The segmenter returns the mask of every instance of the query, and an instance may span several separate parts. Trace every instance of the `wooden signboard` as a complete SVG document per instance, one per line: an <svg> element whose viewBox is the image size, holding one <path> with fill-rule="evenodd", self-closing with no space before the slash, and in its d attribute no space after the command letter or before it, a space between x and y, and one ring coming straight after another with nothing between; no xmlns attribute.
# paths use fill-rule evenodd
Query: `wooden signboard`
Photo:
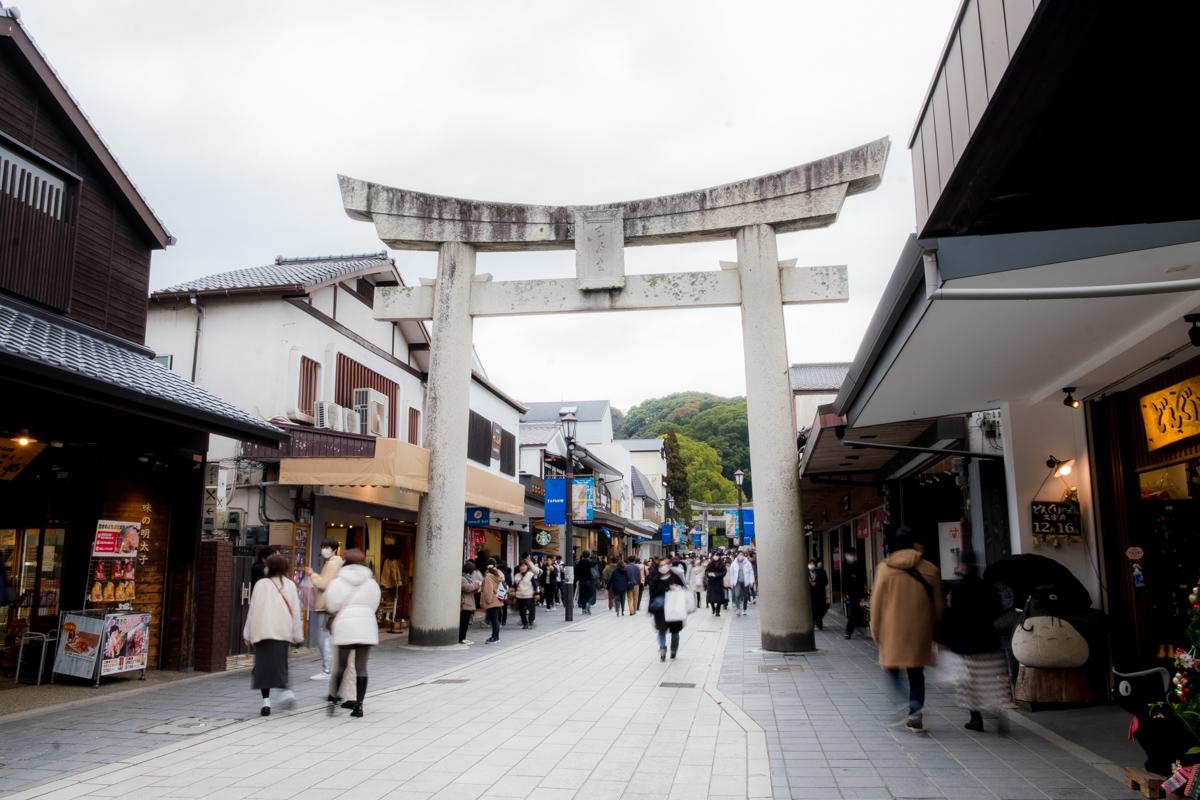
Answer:
<svg viewBox="0 0 1200 800"><path fill-rule="evenodd" d="M1196 435L1200 433L1200 378L1192 378L1146 395L1140 399L1144 428L1148 449L1152 451Z"/></svg>
<svg viewBox="0 0 1200 800"><path fill-rule="evenodd" d="M1080 505L1078 501L1063 501L1053 502L1035 501L1031 504L1032 522L1032 531L1035 542L1039 542L1044 537L1065 537L1067 541L1081 541L1082 534Z"/></svg>

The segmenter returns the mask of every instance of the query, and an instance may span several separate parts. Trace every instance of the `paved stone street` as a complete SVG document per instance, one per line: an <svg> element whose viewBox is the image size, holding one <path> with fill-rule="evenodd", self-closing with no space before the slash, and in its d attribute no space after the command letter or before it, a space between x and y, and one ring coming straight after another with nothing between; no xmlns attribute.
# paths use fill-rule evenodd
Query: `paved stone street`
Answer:
<svg viewBox="0 0 1200 800"><path fill-rule="evenodd" d="M678 661L660 664L648 616L616 617L601 610L567 627L557 611L531 631L514 630L513 614L498 646L428 652L385 644L371 658L372 688L362 720L340 710L333 720L315 703L323 686L306 680L313 663L293 664L303 707L262 719L246 673L229 674L0 723L0 792L13 797L232 798L594 798L970 798L1091 800L1132 797L1118 782L1017 724L1010 739L967 732L945 689L931 686L926 735L914 735L895 727L897 701L889 695L868 640L843 641L839 632L819 633L820 654L789 656L760 653L754 608L748 617L713 617L702 609L688 620ZM143 731L188 716L233 720L208 732L183 736Z"/></svg>

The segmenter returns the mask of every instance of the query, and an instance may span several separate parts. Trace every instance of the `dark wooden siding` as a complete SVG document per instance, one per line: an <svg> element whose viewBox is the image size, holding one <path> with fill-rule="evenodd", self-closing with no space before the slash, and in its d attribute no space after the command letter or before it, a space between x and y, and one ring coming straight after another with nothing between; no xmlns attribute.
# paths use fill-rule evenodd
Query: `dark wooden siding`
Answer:
<svg viewBox="0 0 1200 800"><path fill-rule="evenodd" d="M492 421L471 410L469 420L468 443L467 458L485 466L490 466L492 454Z"/></svg>
<svg viewBox="0 0 1200 800"><path fill-rule="evenodd" d="M319 363L305 356L301 356L300 363L297 407L300 412L312 416L315 412L315 404L317 400L318 382L320 367Z"/></svg>
<svg viewBox="0 0 1200 800"><path fill-rule="evenodd" d="M514 434L507 431L502 430L501 437L501 449L500 468L502 473L508 475L512 476L516 474L516 438Z"/></svg>
<svg viewBox="0 0 1200 800"><path fill-rule="evenodd" d="M79 177L74 255L70 273L61 282L70 291L63 309L68 317L141 344L144 340L151 245L136 229L132 212L117 198L81 144L52 101L38 93L9 50L0 45L0 131L49 160Z"/></svg>
<svg viewBox="0 0 1200 800"><path fill-rule="evenodd" d="M381 392L388 398L388 436L396 439L397 408L399 397L398 385L393 381L373 371L343 354L338 353L335 381L335 395L334 402L347 409L353 409L353 390L357 388L371 388Z"/></svg>
<svg viewBox="0 0 1200 800"><path fill-rule="evenodd" d="M408 416L407 440L409 444L420 446L420 435L421 413L419 409L409 407Z"/></svg>
<svg viewBox="0 0 1200 800"><path fill-rule="evenodd" d="M284 424L279 426L290 433L290 439L277 446L242 442L242 455L247 458L258 459L338 457L369 458L375 455L375 437Z"/></svg>
<svg viewBox="0 0 1200 800"><path fill-rule="evenodd" d="M74 194L71 187L60 189L59 184L49 185L16 161L6 157L7 149L0 149L0 289L64 312L69 305L70 283L75 229L72 203Z"/></svg>

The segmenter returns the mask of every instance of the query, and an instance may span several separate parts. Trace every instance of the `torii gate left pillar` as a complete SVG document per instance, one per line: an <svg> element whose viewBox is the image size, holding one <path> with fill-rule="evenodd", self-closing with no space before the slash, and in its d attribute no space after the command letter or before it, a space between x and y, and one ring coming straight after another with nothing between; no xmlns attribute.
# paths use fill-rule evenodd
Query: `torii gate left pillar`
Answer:
<svg viewBox="0 0 1200 800"><path fill-rule="evenodd" d="M410 644L432 646L457 643L459 579L464 517L473 317L484 316L725 306L741 306L760 586L759 612L763 648L790 653L814 649L808 585L794 576L805 555L783 309L785 304L844 301L848 297L845 267L798 267L778 260L775 233L827 226L835 222L846 196L878 186L889 148L886 138L825 159L771 175L684 194L601 206L567 207L514 205L445 198L340 177L344 206L352 218L374 221L382 242L396 249L439 250L438 273L433 286L377 288L374 314L379 320L433 319L434 330L426 405L426 445L430 450L430 491L420 500ZM623 247L736 237L738 261L717 271L625 276ZM474 276L476 250L576 249L576 279L491 282L491 276Z"/></svg>

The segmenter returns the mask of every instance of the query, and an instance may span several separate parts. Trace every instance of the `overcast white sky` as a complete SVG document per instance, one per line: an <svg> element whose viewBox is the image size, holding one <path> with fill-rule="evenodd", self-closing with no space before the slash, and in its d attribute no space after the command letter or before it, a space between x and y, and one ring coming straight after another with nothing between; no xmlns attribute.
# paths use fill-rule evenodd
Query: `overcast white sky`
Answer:
<svg viewBox="0 0 1200 800"><path fill-rule="evenodd" d="M600 203L700 188L786 168L889 135L893 147L882 187L849 199L836 226L780 237L780 256L808 264L848 264L852 300L847 304L788 308L789 355L793 362L851 360L903 242L914 226L908 138L959 1L615 2L511 1L185 3L156 0L4 0L22 9L23 22L179 243L153 257L152 289L219 270L269 263L274 257L382 250L371 225L345 217L335 179L339 173L411 189L470 198L552 204ZM717 310L479 320L475 344L492 380L526 401L607 398L623 409L643 399L687 389L742 395L745 385L738 310ZM735 260L734 243L627 249L629 272L717 269L718 259ZM500 279L573 274L573 252L480 255L477 269ZM406 281L434 274L434 254L395 252Z"/></svg>

